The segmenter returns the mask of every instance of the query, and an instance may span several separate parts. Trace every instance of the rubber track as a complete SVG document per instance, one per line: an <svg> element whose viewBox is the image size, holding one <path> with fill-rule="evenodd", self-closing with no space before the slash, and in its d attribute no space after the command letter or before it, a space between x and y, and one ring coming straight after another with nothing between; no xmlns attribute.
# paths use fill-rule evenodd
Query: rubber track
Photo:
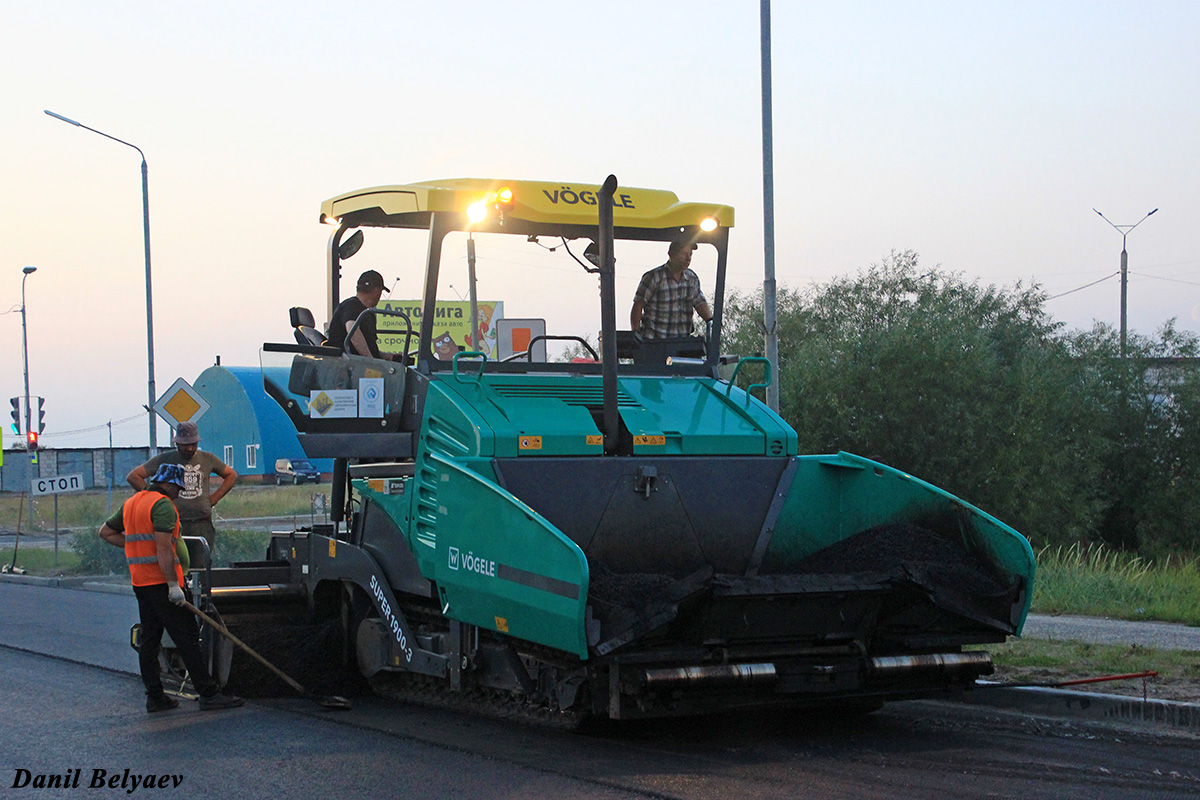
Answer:
<svg viewBox="0 0 1200 800"><path fill-rule="evenodd" d="M369 679L372 691L382 697L432 707L464 712L484 717L509 721L562 731L575 731L591 716L581 711L563 711L533 704L519 695L499 690L484 688L475 688L454 692L445 680L413 673L380 673Z"/></svg>

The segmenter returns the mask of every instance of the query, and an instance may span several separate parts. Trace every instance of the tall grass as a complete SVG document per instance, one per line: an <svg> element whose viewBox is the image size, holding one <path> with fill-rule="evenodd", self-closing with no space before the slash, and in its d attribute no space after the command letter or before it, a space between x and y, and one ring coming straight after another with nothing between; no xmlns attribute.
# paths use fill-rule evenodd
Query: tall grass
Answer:
<svg viewBox="0 0 1200 800"><path fill-rule="evenodd" d="M53 548L31 548L24 545L16 550L16 566L25 570L29 575L44 576L55 576L61 574L76 574L79 569L80 557L70 548L70 537L63 537L56 564ZM13 563L14 547L0 548L0 564L9 565Z"/></svg>
<svg viewBox="0 0 1200 800"><path fill-rule="evenodd" d="M1200 560L1170 557L1158 563L1100 546L1084 549L1077 544L1069 547L1046 547L1037 554L1038 569L1032 610L1038 613L1066 613L1134 620L1158 620L1200 625Z"/></svg>
<svg viewBox="0 0 1200 800"><path fill-rule="evenodd" d="M327 484L293 486L236 486L218 505L216 511L219 516L226 519L231 519L273 516L295 516L307 517L311 512L313 495L324 494L327 498L331 493L331 487Z"/></svg>

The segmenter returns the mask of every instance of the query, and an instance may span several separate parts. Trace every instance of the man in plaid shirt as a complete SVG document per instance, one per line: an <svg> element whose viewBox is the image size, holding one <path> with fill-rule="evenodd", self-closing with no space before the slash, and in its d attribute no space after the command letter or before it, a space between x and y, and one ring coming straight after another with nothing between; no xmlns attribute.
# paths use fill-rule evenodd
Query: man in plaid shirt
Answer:
<svg viewBox="0 0 1200 800"><path fill-rule="evenodd" d="M686 337L692 335L692 312L694 308L706 322L712 319L712 312L701 290L698 276L689 268L693 251L698 247L689 236L681 234L672 241L668 249L668 261L663 265L644 274L636 292L630 316L631 328L647 340L675 337Z"/></svg>

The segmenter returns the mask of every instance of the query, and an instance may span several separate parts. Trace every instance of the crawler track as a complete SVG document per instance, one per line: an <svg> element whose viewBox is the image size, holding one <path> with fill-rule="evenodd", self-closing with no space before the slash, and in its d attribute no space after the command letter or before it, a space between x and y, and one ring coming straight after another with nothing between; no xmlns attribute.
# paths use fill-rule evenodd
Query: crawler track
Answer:
<svg viewBox="0 0 1200 800"><path fill-rule="evenodd" d="M380 673L369 679L372 691L379 696L429 707L449 709L495 719L502 719L556 730L575 731L591 716L581 711L564 711L530 703L521 695L499 690L478 687L456 691L451 690L444 680L412 673Z"/></svg>

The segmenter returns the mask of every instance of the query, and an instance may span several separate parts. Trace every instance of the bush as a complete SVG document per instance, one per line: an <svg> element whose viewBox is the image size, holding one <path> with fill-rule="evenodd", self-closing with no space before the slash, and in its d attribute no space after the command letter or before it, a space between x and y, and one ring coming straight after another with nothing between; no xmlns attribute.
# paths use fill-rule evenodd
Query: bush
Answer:
<svg viewBox="0 0 1200 800"><path fill-rule="evenodd" d="M78 571L82 574L89 575L122 574L128 572L123 548L115 547L101 539L94 530L73 532L70 542L70 547L79 557Z"/></svg>
<svg viewBox="0 0 1200 800"><path fill-rule="evenodd" d="M222 530L218 529L213 556L214 566L227 566L232 562L253 561L262 561L265 557L270 536L269 531L240 530L234 529Z"/></svg>
<svg viewBox="0 0 1200 800"><path fill-rule="evenodd" d="M1073 334L1070 343L1077 359L1089 365L1095 387L1089 398L1095 412L1091 415L1108 445L1100 455L1105 493L1105 511L1095 530L1099 539L1110 546L1138 552L1149 558L1162 559L1171 554L1197 549L1200 517L1200 465L1195 455L1200 452L1200 372L1170 363L1198 356L1200 341L1193 333L1178 331L1170 321L1152 337L1130 335L1124 359L1120 355L1119 335L1111 327L1099 325L1090 331Z"/></svg>
<svg viewBox="0 0 1200 800"><path fill-rule="evenodd" d="M915 253L898 253L860 273L804 292L779 291L780 413L796 428L802 454L845 450L881 460L935 484L988 511L1023 532L1038 547L1099 542L1152 559L1200 551L1200 372L1193 364L1200 351L1200 339L1168 323L1152 337L1130 335L1124 359L1115 330L1101 324L1086 332L1063 332L1043 309L1045 294L1036 286L995 287L966 282L961 276L919 266ZM747 354L761 350L762 296L733 294L727 305L729 351Z"/></svg>
<svg viewBox="0 0 1200 800"><path fill-rule="evenodd" d="M115 547L102 540L95 532L76 532L71 536L70 547L79 557L78 571L82 574L96 575L115 574L127 574L128 570L123 549ZM228 566L231 562L248 561L262 561L265 556L270 533L265 531L241 530L218 530L213 558L215 566Z"/></svg>
<svg viewBox="0 0 1200 800"><path fill-rule="evenodd" d="M779 304L781 413L797 431L802 454L844 450L880 460L939 486L987 510L1024 533L1038 545L1072 542L1094 527L1100 515L1098 445L1088 405L1081 403L1082 373L1042 306L1045 296L1037 287L998 288L965 281L962 276L920 266L914 253L895 253L883 263L804 293L781 293ZM729 305L734 347L744 353L760 349L761 297L735 297Z"/></svg>

